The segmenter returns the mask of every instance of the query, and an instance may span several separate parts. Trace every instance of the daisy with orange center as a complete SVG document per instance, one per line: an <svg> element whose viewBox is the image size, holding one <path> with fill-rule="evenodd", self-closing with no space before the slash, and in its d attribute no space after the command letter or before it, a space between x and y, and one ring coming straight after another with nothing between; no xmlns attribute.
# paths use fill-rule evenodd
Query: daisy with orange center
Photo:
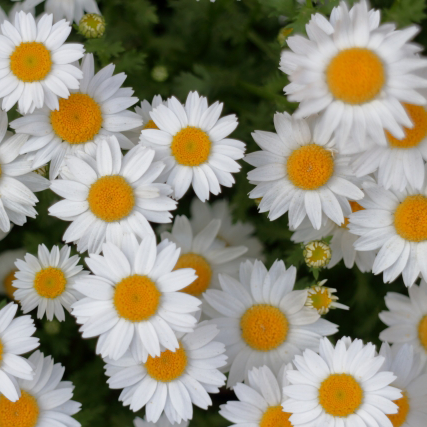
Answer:
<svg viewBox="0 0 427 427"><path fill-rule="evenodd" d="M0 294L5 295L11 300L14 300L14 293L16 289L13 285L14 280L16 279L15 274L17 270L15 264L15 260L24 258L26 251L23 249L16 249L14 250L6 251L0 254Z"/></svg>

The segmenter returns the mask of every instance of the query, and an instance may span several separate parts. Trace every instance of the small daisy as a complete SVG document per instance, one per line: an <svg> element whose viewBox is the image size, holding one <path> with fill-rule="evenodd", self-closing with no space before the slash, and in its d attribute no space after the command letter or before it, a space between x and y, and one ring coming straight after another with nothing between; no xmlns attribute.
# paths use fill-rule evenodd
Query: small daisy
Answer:
<svg viewBox="0 0 427 427"><path fill-rule="evenodd" d="M54 364L53 360L50 356L46 357L39 351L37 351L30 356L29 361L35 368L34 380L19 380L19 385L22 389L20 399L13 403L0 394L0 426L9 427L79 427L82 425L71 417L80 411L81 404L71 400L74 388L73 384L69 381L61 381L65 369L60 363Z"/></svg>
<svg viewBox="0 0 427 427"><path fill-rule="evenodd" d="M17 271L15 264L16 260L24 258L26 251L23 249L12 250L6 251L0 254L0 295L6 295L10 300L14 300L14 293L16 289L13 285L13 281L16 279L15 274Z"/></svg>
<svg viewBox="0 0 427 427"><path fill-rule="evenodd" d="M52 182L51 190L65 198L48 209L51 215L72 223L62 237L65 242L77 242L77 248L79 252L99 253L104 242L114 240L116 235L126 233L134 233L139 237L155 235L149 222L166 223L171 221L172 215L169 211L175 209L177 203L168 196L171 192L169 185L153 183L165 166L160 162L153 163L154 151L140 145L127 152L125 156L121 153L119 143L115 136L101 138L97 145L95 159L87 155L84 159L70 155L66 161L67 179L57 179Z"/></svg>
<svg viewBox="0 0 427 427"><path fill-rule="evenodd" d="M180 347L174 331L190 332L195 328L196 320L193 314L199 310L200 300L180 291L197 279L193 270L188 268L173 272L181 251L175 244L165 241L156 247L155 236L146 236L139 245L134 235L126 235L122 250L112 243L103 244L103 256L92 254L85 261L95 276L84 276L75 286L85 297L73 305L72 313L77 319L77 323L82 325L81 330L84 338L100 336L97 346L97 354L117 360L129 349L135 359L140 359L145 362L148 356L160 356L160 346L172 351Z"/></svg>
<svg viewBox="0 0 427 427"><path fill-rule="evenodd" d="M88 272L83 270L83 266L77 265L80 259L77 255L70 257L71 248L66 245L60 250L58 246L54 246L50 252L44 244L38 246L38 255L36 257L28 253L25 256L25 261L18 259L15 264L17 268L15 275L16 279L13 283L13 287L17 289L14 295L15 299L20 302L24 313L28 313L37 307L37 318L43 318L46 312L46 317L50 322L55 317L61 322L65 320L64 307L69 313L73 303L80 299L81 295L76 291L75 287L76 281L83 278Z"/></svg>
<svg viewBox="0 0 427 427"><path fill-rule="evenodd" d="M249 371L247 384L239 383L234 386L233 389L239 401L229 401L225 405L221 405L219 413L236 427L244 426L259 427L292 427L289 418L291 414L284 412L281 404L287 398L283 394L283 388L289 384L286 378L286 374L287 370L292 369L292 365L288 364L283 366L277 378L267 366L253 369Z"/></svg>
<svg viewBox="0 0 427 427"><path fill-rule="evenodd" d="M402 126L412 127L411 121L400 102L405 102L418 105L425 104L427 99L418 90L427 86L427 79L416 75L417 70L427 67L427 61L411 52L419 50L408 42L420 31L417 26L411 26L401 30L395 30L395 24L380 25L380 14L376 11L369 11L367 1L361 0L349 11L346 3L342 2L333 10L329 21L319 14L314 15L307 26L308 39L300 35L289 37L287 43L291 50L285 50L282 54L280 69L289 75L290 84L284 87L290 101L301 102L295 116L300 119L317 113L321 114L319 124L315 132L315 139L323 140L328 139L335 130L338 144L349 144L349 134L356 145L362 144L367 134L382 145L386 144L383 128L399 139L405 136Z"/></svg>
<svg viewBox="0 0 427 427"><path fill-rule="evenodd" d="M212 405L212 401L208 393L218 393L220 388L224 385L226 378L218 369L225 365L226 361L224 343L213 341L218 333L218 329L214 326L202 321L193 332L179 335L179 346L174 352L165 349L156 357L149 356L145 363L141 363L133 358L130 353L125 354L120 360L116 361L106 359L106 375L110 377L107 382L112 389L123 389L119 399L126 406L130 406L130 410L137 411L145 406L146 412L146 420L153 423L157 423L163 411L171 424L193 419L193 404L205 410Z"/></svg>
<svg viewBox="0 0 427 427"><path fill-rule="evenodd" d="M295 355L307 348L317 351L322 336L334 334L337 330L337 326L321 318L318 313L305 305L308 295L307 290L294 291L296 268L291 266L287 271L283 261L276 261L269 271L260 260L253 263L248 260L240 265L240 281L222 273L219 278L222 290L208 290L205 294L205 299L219 314L211 320L220 328L219 340L226 344L229 370L228 384L229 388L246 378L250 369L266 365L277 375L283 363L289 363Z"/></svg>
<svg viewBox="0 0 427 427"><path fill-rule="evenodd" d="M415 284L408 289L409 293L409 297L398 293L388 292L385 298L385 303L389 311L382 311L379 315L382 322L388 326L380 335L381 340L401 346L406 343L411 345L424 356L425 361L427 358L427 284L423 279L418 287Z"/></svg>
<svg viewBox="0 0 427 427"><path fill-rule="evenodd" d="M122 132L136 127L141 124L140 116L126 109L138 101L131 88L120 88L126 78L126 74L122 73L113 76L115 66L111 64L94 74L94 59L92 54L86 54L79 68L83 74L79 90L73 90L68 98L59 100L59 107L51 107L47 106L29 115L20 118L11 122L11 127L19 134L24 134L30 136L21 149L20 154L31 153L33 157L33 167L38 168L50 161L50 179L56 178L61 171L65 156L83 151L93 156L95 155L98 136L114 135L118 140L122 149L131 149L134 145Z"/></svg>
<svg viewBox="0 0 427 427"><path fill-rule="evenodd" d="M15 25L6 20L1 25L0 41L3 47L0 53L1 64L0 73L0 98L3 98L2 109L8 111L18 102L20 114L26 114L46 105L49 109L59 109L58 97L67 98L70 94L70 89L78 89L82 73L77 67L71 64L83 56L84 48L81 44L63 44L71 31L71 26L64 20L52 25L52 15L43 15L36 25L34 16L21 11L15 15Z"/></svg>
<svg viewBox="0 0 427 427"><path fill-rule="evenodd" d="M307 291L307 299L305 305L314 309L321 315L327 314L330 309L340 308L339 309L349 310L349 307L338 302L338 297L334 294L337 290L333 288L327 287L323 285L328 281L325 279L308 288Z"/></svg>
<svg viewBox="0 0 427 427"><path fill-rule="evenodd" d="M307 215L314 228L319 229L325 215L339 225L344 222L344 216L348 216L351 212L349 200L357 200L363 198L363 192L349 180L349 159L336 153L333 140L319 143L312 135L312 121L298 120L286 113L275 113L274 122L277 134L269 132L257 131L253 134L253 138L262 150L248 155L244 159L256 169L248 173L248 179L258 186L249 194L252 199L262 198L258 208L260 212L270 211L268 217L272 221L289 211L289 223L292 228L298 227Z"/></svg>
<svg viewBox="0 0 427 427"><path fill-rule="evenodd" d="M63 18L70 22L74 21L77 25L85 13L95 13L100 14L99 8L98 8L96 0L46 0L45 5L45 13L53 13L54 21L56 22Z"/></svg>
<svg viewBox="0 0 427 427"><path fill-rule="evenodd" d="M334 348L327 338L322 339L320 343L320 355L309 349L305 350L302 356L297 355L294 361L297 370L287 371L287 377L291 385L284 387L283 392L288 398L283 404L283 410L292 413L290 421L293 427L305 426L354 427L388 427L392 425L386 415L397 414L398 408L392 401L402 398L402 394L399 389L389 386L397 378L392 372L380 371L385 359L381 356L376 356L375 346L370 343L365 346L361 340L353 340L346 337L339 340Z"/></svg>
<svg viewBox="0 0 427 427"><path fill-rule="evenodd" d="M183 290L183 292L199 297L209 288L219 288L218 276L220 273L237 274L242 255L246 253L247 248L243 246L219 247L215 244L221 224L221 221L217 219L210 221L209 224L196 234L192 228L191 222L184 216L177 216L174 221L172 231L162 233L162 240L166 239L175 243L181 250L180 256L176 265L175 269L186 268L191 268L195 270L197 278L193 283Z"/></svg>
<svg viewBox="0 0 427 427"><path fill-rule="evenodd" d="M28 380L32 380L34 376L33 365L20 355L31 351L38 347L39 343L39 339L32 336L36 330L33 320L30 316L22 316L14 319L18 308L18 305L11 302L0 310L0 401L5 398L13 402L17 401L21 395L20 386L17 379ZM2 425L1 418L0 425ZM0 414L2 413L0 408Z"/></svg>
<svg viewBox="0 0 427 427"><path fill-rule="evenodd" d="M189 423L189 421L183 421L179 424L175 423L171 423L168 419L165 414L162 414L159 419L156 423L150 422L149 422L138 417L135 418L133 424L134 422L134 427L188 427Z"/></svg>
<svg viewBox="0 0 427 427"><path fill-rule="evenodd" d="M388 415L393 427L416 427L425 425L427 401L427 374L422 374L425 363L418 353L414 353L413 346L405 345L399 348L394 346L392 348L387 344L383 344L379 353L385 358L385 363L382 368L385 371L391 371L398 377L391 385L396 387L402 390L403 397L393 402L399 407L398 414Z"/></svg>
<svg viewBox="0 0 427 427"><path fill-rule="evenodd" d="M317 269L326 267L329 263L331 259L332 252L330 246L325 242L320 240L316 240L310 242L306 244L303 250L303 255L306 265L311 268Z"/></svg>
<svg viewBox="0 0 427 427"><path fill-rule="evenodd" d="M237 119L235 115L230 115L219 119L223 107L222 103L216 102L208 108L207 98L199 96L197 92L190 92L184 106L174 97L168 99L167 106L161 104L150 113L151 118L158 129L152 128L142 130L140 140L143 145L147 145L156 150L158 158L166 164L162 177L174 190L174 198L180 199L187 191L191 184L197 196L203 202L209 199L210 192L215 195L221 193L220 185L230 187L235 183L232 173L238 172L241 167L236 161L244 157L245 143L226 137L237 128Z"/></svg>

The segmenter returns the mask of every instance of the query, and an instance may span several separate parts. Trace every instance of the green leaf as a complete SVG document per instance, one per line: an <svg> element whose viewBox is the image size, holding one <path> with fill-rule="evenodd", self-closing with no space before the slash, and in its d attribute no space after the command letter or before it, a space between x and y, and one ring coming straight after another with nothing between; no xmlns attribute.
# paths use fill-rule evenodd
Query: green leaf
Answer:
<svg viewBox="0 0 427 427"><path fill-rule="evenodd" d="M382 17L384 22L391 21L395 21L398 27L404 27L409 25L412 23L420 23L426 16L426 0L395 0L393 4L389 10L385 10Z"/></svg>

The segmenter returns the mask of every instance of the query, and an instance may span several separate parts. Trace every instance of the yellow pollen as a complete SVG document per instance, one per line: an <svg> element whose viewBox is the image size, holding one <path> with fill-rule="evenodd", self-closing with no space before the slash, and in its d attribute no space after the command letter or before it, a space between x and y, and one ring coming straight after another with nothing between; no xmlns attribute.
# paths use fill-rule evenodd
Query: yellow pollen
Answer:
<svg viewBox="0 0 427 427"><path fill-rule="evenodd" d="M18 289L13 286L13 281L16 279L15 274L17 270L15 269L14 269L8 273L4 279L3 284L6 295L12 300L14 299L14 292Z"/></svg>
<svg viewBox="0 0 427 427"><path fill-rule="evenodd" d="M342 51L333 58L326 69L326 81L331 92L334 97L349 104L362 104L371 101L381 92L386 80L386 75L383 63L379 57L373 52L367 49L361 48L351 48Z"/></svg>
<svg viewBox="0 0 427 427"><path fill-rule="evenodd" d="M69 95L68 99L59 98L59 110L53 110L50 115L52 127L58 137L70 144L81 144L93 140L100 130L102 125L103 119L100 107L89 95L78 93Z"/></svg>
<svg viewBox="0 0 427 427"><path fill-rule="evenodd" d="M259 424L260 427L293 427L289 419L292 414L284 412L281 406L279 405L277 406L273 406L268 408L264 413Z"/></svg>
<svg viewBox="0 0 427 427"><path fill-rule="evenodd" d="M423 317L419 324L418 331L419 339L421 343L421 344L427 352L427 315Z"/></svg>
<svg viewBox="0 0 427 427"><path fill-rule="evenodd" d="M393 402L398 406L398 412L397 414L393 414L387 415L391 422L393 426L394 427L401 427L405 422L407 418L410 408L409 400L406 393L404 391L403 393L403 397Z"/></svg>
<svg viewBox="0 0 427 427"><path fill-rule="evenodd" d="M423 195L410 195L412 196L407 196L403 202L399 204L394 214L394 225L397 233L404 239L415 242L423 241L427 239L427 198Z"/></svg>
<svg viewBox="0 0 427 427"><path fill-rule="evenodd" d="M426 109L422 106L413 105L409 104L403 104L408 114L412 121L414 126L410 129L405 127L404 129L405 133L405 137L400 140L396 138L388 132L386 130L386 135L388 140L391 147L396 148L401 148L403 149L418 146L420 142L424 140L427 135L427 113Z"/></svg>
<svg viewBox="0 0 427 427"><path fill-rule="evenodd" d="M121 220L127 217L132 211L135 205L135 201L133 189L129 183L121 176L116 175L114 176L103 176L90 186L88 197L89 208L96 217L106 222L113 222Z"/></svg>
<svg viewBox="0 0 427 427"><path fill-rule="evenodd" d="M34 288L40 296L45 298L54 299L61 295L65 291L67 282L66 278L64 274L60 269L52 267L47 268L43 269L36 273L34 281Z"/></svg>
<svg viewBox="0 0 427 427"><path fill-rule="evenodd" d="M12 73L21 81L29 83L43 80L50 73L52 66L50 52L42 43L36 42L23 42L18 46L16 47L10 58L10 65Z"/></svg>
<svg viewBox="0 0 427 427"><path fill-rule="evenodd" d="M331 299L327 288L318 287L317 289L313 289L311 294L309 296L310 300L311 298L312 305L316 310L320 310L324 309L325 310L329 309L331 302L332 304L332 299Z"/></svg>
<svg viewBox="0 0 427 427"><path fill-rule="evenodd" d="M199 296L209 288L211 282L212 274L212 270L209 264L204 257L193 253L188 253L181 256L180 257L174 269L175 270L183 268L192 268L195 270L198 277L194 282L183 289L182 292L184 292L194 296Z"/></svg>
<svg viewBox="0 0 427 427"><path fill-rule="evenodd" d="M289 179L295 186L304 190L314 190L326 184L333 174L334 168L334 160L331 152L316 144L308 144L297 149L292 152L287 161L286 167Z"/></svg>
<svg viewBox="0 0 427 427"><path fill-rule="evenodd" d="M363 390L359 384L351 375L345 374L332 374L325 380L321 384L319 391L319 402L327 414L337 417L346 417L354 413L359 408L363 401Z"/></svg>
<svg viewBox="0 0 427 427"><path fill-rule="evenodd" d="M177 133L173 138L171 148L172 153L178 163L187 166L197 166L206 162L210 153L211 142L208 135L200 129L192 126L188 126Z"/></svg>
<svg viewBox="0 0 427 427"><path fill-rule="evenodd" d="M184 349L181 345L175 352L168 350L161 352L160 356L156 357L148 356L145 366L150 377L157 381L166 382L172 381L180 377L184 372L187 366L187 356Z"/></svg>
<svg viewBox="0 0 427 427"><path fill-rule="evenodd" d="M349 203L351 207L352 213L360 211L366 209L361 206L361 205L354 201L349 201ZM349 220L348 218L344 218L344 223L343 223L339 226L342 228L348 228Z"/></svg>
<svg viewBox="0 0 427 427"><path fill-rule="evenodd" d="M154 282L145 276L133 275L124 279L116 285L114 297L114 303L116 310L120 317L132 322L140 322L148 319L153 316L156 312L160 301L161 293L157 288Z"/></svg>
<svg viewBox="0 0 427 427"><path fill-rule="evenodd" d="M39 416L39 407L36 399L25 391L22 391L19 400L13 403L1 394L0 397L0 427L35 427L37 424Z"/></svg>
<svg viewBox="0 0 427 427"><path fill-rule="evenodd" d="M276 307L266 304L261 304L250 307L244 314L241 319L240 324L243 340L252 348L259 351L269 351L277 348L286 340L289 329L289 325L286 316Z"/></svg>
<svg viewBox="0 0 427 427"><path fill-rule="evenodd" d="M143 126L143 129L159 129L158 127L152 119L151 119L146 123L147 124Z"/></svg>

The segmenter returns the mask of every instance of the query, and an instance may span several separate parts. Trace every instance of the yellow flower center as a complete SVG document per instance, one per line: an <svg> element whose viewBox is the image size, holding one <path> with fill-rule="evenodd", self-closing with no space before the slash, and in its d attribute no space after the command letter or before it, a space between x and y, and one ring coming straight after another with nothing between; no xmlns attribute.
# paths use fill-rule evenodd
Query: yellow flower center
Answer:
<svg viewBox="0 0 427 427"><path fill-rule="evenodd" d="M171 148L172 153L178 163L187 166L197 166L206 162L210 153L211 142L208 135L200 129L192 126L188 126L177 133L173 138Z"/></svg>
<svg viewBox="0 0 427 427"><path fill-rule="evenodd" d="M423 317L419 324L418 331L419 339L421 343L421 344L425 349L427 352L427 315Z"/></svg>
<svg viewBox="0 0 427 427"><path fill-rule="evenodd" d="M379 94L385 83L386 79L386 75L384 66L380 58L373 52L367 49L361 48L351 48L342 51L335 56L331 61L326 70L326 81L333 96L338 99L350 104L362 104L371 101Z"/></svg>
<svg viewBox="0 0 427 427"><path fill-rule="evenodd" d="M158 127L152 119L150 119L143 127L143 129L159 129Z"/></svg>
<svg viewBox="0 0 427 427"><path fill-rule="evenodd" d="M1 362L3 355L3 345L0 339L0 362Z"/></svg>
<svg viewBox="0 0 427 427"><path fill-rule="evenodd" d="M401 427L405 422L407 418L410 408L409 400L406 393L404 391L403 393L403 397L393 402L398 406L398 412L397 414L393 414L387 415L391 422L393 426L394 427Z"/></svg>
<svg viewBox="0 0 427 427"><path fill-rule="evenodd" d="M317 287L319 288L312 289L311 292L308 297L311 301L311 305L317 310L328 310L332 301L329 294L328 289L323 287Z"/></svg>
<svg viewBox="0 0 427 427"><path fill-rule="evenodd" d="M391 147L398 148L410 148L416 146L418 146L420 142L424 140L427 135L427 113L426 109L422 106L407 104L403 104L414 125L411 129L404 127L405 134L405 138L399 140L392 135L386 131L387 138Z"/></svg>
<svg viewBox="0 0 427 427"><path fill-rule="evenodd" d="M1 394L0 397L0 427L35 427L38 421L40 410L36 399L25 391L22 391L19 400L13 403Z"/></svg>
<svg viewBox="0 0 427 427"><path fill-rule="evenodd" d="M331 177L334 170L334 161L331 152L316 144L308 144L297 149L292 152L287 161L286 167L289 179L296 187L306 190L314 190L324 185Z"/></svg>
<svg viewBox="0 0 427 427"><path fill-rule="evenodd" d="M281 406L279 405L277 406L273 406L268 408L263 415L259 424L260 427L293 427L289 419L292 414L284 412Z"/></svg>
<svg viewBox="0 0 427 427"><path fill-rule="evenodd" d="M23 42L18 46L16 47L10 58L10 65L12 73L20 80L24 82L34 82L43 80L50 73L52 66L50 52L42 43L36 42Z"/></svg>
<svg viewBox="0 0 427 427"><path fill-rule="evenodd" d="M45 298L54 299L61 295L65 291L67 282L66 278L62 270L52 267L47 268L43 269L36 273L34 281L34 288L40 296Z"/></svg>
<svg viewBox="0 0 427 427"><path fill-rule="evenodd" d="M349 201L349 203L351 207L352 213L360 211L366 209L361 206L361 205L354 201ZM344 218L344 223L343 223L339 226L342 228L348 229L349 220L348 218Z"/></svg>
<svg viewBox="0 0 427 427"><path fill-rule="evenodd" d="M400 203L395 212L394 217L394 225L397 233L404 239L415 242L423 241L427 239L427 198L423 195L412 195L406 197L404 201Z"/></svg>
<svg viewBox="0 0 427 427"><path fill-rule="evenodd" d="M251 307L245 312L241 319L240 324L243 340L252 348L259 351L269 351L278 347L286 340L289 329L289 325L286 316L276 307L266 304L259 304Z"/></svg>
<svg viewBox="0 0 427 427"><path fill-rule="evenodd" d="M319 391L319 401L326 413L336 417L346 417L354 413L359 408L363 401L363 390L359 384L351 375L345 374L332 374L322 382Z"/></svg>
<svg viewBox="0 0 427 427"><path fill-rule="evenodd" d="M166 382L172 381L180 377L184 372L187 366L187 356L184 349L181 345L175 352L168 350L161 352L160 356L156 357L148 356L145 366L150 377L157 381Z"/></svg>
<svg viewBox="0 0 427 427"><path fill-rule="evenodd" d="M212 270L209 264L204 257L193 253L188 253L181 256L180 257L174 269L175 270L183 268L192 268L195 270L198 277L194 282L183 289L182 291L194 296L199 296L209 288L211 282L212 274Z"/></svg>
<svg viewBox="0 0 427 427"><path fill-rule="evenodd" d="M140 322L148 319L155 314L160 303L161 293L157 288L154 282L145 276L133 275L124 279L116 285L114 297L114 303L116 310L120 317L132 322Z"/></svg>
<svg viewBox="0 0 427 427"><path fill-rule="evenodd" d="M134 191L130 184L121 176L116 175L114 176L103 176L91 185L88 196L89 207L93 214L100 219L106 222L113 222L121 220L129 215L133 210L135 203Z"/></svg>
<svg viewBox="0 0 427 427"><path fill-rule="evenodd" d="M79 93L69 95L68 99L59 98L59 110L55 110L50 113L50 118L53 130L63 140L71 144L81 144L92 140L97 135L101 128L103 120L101 109L97 103L88 95Z"/></svg>
<svg viewBox="0 0 427 427"><path fill-rule="evenodd" d="M13 300L14 298L14 292L18 289L13 286L13 281L16 279L15 274L18 270L14 269L8 273L4 279L3 284L5 292L8 297Z"/></svg>

